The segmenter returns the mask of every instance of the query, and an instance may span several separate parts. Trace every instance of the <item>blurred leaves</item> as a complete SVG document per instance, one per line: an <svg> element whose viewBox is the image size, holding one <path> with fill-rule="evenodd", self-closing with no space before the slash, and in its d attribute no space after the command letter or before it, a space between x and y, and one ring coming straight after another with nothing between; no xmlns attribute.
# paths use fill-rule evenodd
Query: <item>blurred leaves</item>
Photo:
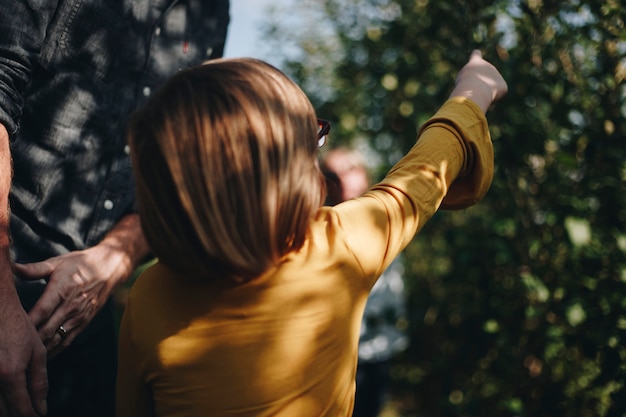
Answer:
<svg viewBox="0 0 626 417"><path fill-rule="evenodd" d="M285 22L273 22L266 36L274 51L285 51L284 69L306 90L321 115L334 121L331 143L356 146L366 150L379 177L413 145L419 126L440 106L453 86L456 72L476 47L482 49L484 56L498 67L509 83L509 95L487 115L496 151L496 172L491 191L481 203L465 211L437 213L406 250L407 285L411 312L411 348L398 359L394 374L396 394L405 398L406 416L626 416L626 197L624 192L626 176L626 8L622 0L523 1L375 0L300 0L292 13L308 17L297 27L285 28Z"/></svg>

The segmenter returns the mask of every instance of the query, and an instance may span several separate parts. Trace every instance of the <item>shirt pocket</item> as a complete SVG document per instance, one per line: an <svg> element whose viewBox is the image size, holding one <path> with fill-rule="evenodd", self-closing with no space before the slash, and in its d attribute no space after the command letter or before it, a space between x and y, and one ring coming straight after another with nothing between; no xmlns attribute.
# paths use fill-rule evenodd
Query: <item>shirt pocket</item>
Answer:
<svg viewBox="0 0 626 417"><path fill-rule="evenodd" d="M68 0L60 3L59 8L48 30L48 34L42 48L40 63L44 68L57 72L89 73L93 77L103 81L107 81L114 77L122 62L128 62L129 57L137 56L140 46L136 39L136 32L132 30L126 18L122 1L108 0L93 1L79 0Z"/></svg>

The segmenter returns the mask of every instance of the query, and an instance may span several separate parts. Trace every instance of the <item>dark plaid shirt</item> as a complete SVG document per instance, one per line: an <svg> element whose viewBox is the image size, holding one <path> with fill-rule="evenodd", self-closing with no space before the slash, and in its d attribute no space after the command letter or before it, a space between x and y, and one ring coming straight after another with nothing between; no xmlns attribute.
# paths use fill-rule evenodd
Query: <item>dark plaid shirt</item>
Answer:
<svg viewBox="0 0 626 417"><path fill-rule="evenodd" d="M14 255L19 262L35 261L66 252L95 245L134 205L134 186L124 131L126 119L133 109L167 77L178 70L222 55L229 17L227 0L0 0L0 120L10 133L14 170L13 188L10 197L12 215L11 228Z"/></svg>

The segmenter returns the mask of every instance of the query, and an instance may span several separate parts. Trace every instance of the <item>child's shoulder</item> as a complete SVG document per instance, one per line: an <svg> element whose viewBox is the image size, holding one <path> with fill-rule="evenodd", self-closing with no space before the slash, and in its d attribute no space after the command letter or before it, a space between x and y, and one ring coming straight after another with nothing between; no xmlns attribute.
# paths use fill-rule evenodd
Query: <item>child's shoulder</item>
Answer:
<svg viewBox="0 0 626 417"><path fill-rule="evenodd" d="M131 296L134 294L157 291L167 284L175 274L168 268L160 262L157 261L146 267L138 276L131 289Z"/></svg>

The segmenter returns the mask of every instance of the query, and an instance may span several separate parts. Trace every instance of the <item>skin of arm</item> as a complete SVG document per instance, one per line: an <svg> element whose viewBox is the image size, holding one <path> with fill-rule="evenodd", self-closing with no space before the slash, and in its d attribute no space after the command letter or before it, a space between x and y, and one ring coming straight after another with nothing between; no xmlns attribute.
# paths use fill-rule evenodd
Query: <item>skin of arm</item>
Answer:
<svg viewBox="0 0 626 417"><path fill-rule="evenodd" d="M23 309L16 292L9 250L9 213L8 198L11 182L11 159L9 145L9 136L4 125L0 124L0 320L2 331L0 342L0 416L32 416L45 415L47 411L46 401L47 391L46 350L32 321Z"/></svg>

